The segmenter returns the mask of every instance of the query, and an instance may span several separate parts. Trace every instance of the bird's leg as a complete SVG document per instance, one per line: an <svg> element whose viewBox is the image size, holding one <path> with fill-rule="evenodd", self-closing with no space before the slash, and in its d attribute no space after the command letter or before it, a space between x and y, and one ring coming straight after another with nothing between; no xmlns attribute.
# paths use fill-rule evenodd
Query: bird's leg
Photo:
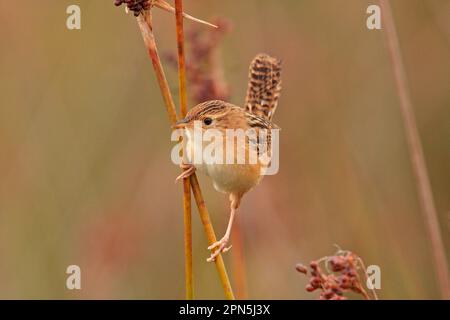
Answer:
<svg viewBox="0 0 450 320"><path fill-rule="evenodd" d="M229 251L232 246L227 247L228 242L230 238L231 232L232 227L235 215L239 206L241 197L235 194L230 194L230 199L231 203L230 207L231 211L230 212L230 216L226 232L224 236L218 241L217 241L208 247L209 250L215 250L207 260L209 262L215 261L216 258L220 253Z"/></svg>
<svg viewBox="0 0 450 320"><path fill-rule="evenodd" d="M180 166L183 170L183 172L175 179L175 183L176 182L182 179L190 177L195 171L196 170L195 166L191 164L187 164L182 162L180 165Z"/></svg>

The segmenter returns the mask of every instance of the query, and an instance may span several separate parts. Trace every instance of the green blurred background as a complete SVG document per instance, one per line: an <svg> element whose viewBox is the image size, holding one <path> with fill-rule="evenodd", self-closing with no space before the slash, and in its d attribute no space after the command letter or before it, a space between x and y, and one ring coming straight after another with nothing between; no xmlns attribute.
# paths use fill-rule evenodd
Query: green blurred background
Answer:
<svg viewBox="0 0 450 320"><path fill-rule="evenodd" d="M113 0L73 0L0 1L0 298L115 298L180 299L184 298L182 187L173 183L180 170L170 162L170 132L159 89L134 18L113 6ZM312 299L318 295L304 292L307 279L295 271L294 266L334 252L333 243L360 254L367 265L378 264L382 272L381 298L439 298L428 241L418 201L393 76L382 33L366 29L366 8L377 1L351 0L249 0L243 1L185 0L185 11L205 20L218 15L234 24L221 46L225 75L232 91L232 102L242 105L246 90L248 64L257 52L266 52L283 59L283 93L274 121L281 127L280 172L267 178L244 198L239 217L243 237L249 298L260 299ZM423 145L446 250L449 255L450 166L450 0L392 0L413 105ZM197 298L224 298L214 266L205 262L209 251L197 211L193 211L195 292ZM225 231L228 215L227 197L214 191L208 178L200 177L204 195L218 236ZM160 52L175 52L174 16L157 9L153 15ZM67 265L78 264L82 271L82 290L68 291L65 286ZM82 30L66 29L66 7L78 3L82 16ZM178 102L176 72L167 66L168 79ZM232 251L224 259L230 266Z"/></svg>

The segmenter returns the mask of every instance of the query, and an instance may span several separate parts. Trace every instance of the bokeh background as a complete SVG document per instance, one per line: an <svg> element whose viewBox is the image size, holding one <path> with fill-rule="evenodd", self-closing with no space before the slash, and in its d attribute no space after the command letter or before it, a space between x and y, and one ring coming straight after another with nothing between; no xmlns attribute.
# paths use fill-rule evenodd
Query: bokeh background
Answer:
<svg viewBox="0 0 450 320"><path fill-rule="evenodd" d="M160 93L135 20L112 5L113 0L0 1L0 298L111 298L180 299L184 297L182 186L173 183L180 170L170 162L170 131ZM241 1L185 0L186 11L204 19L223 17L234 25L220 46L225 77L232 92L231 103L242 104L245 96L248 64L257 52L266 52L283 59L283 92L274 121L281 127L280 174L265 178L261 184L245 197L238 217L244 244L248 297L262 299L312 299L318 295L304 292L307 279L295 271L294 266L335 252L334 243L359 254L367 265L378 264L382 272L382 290L378 293L383 299L439 298L428 241L418 201L391 67L381 32L366 29L366 8L377 1L357 0L251 0ZM446 249L449 255L450 168L450 0L392 0L392 4L408 80ZM214 266L205 262L209 252L198 214L193 210L195 294L197 298L224 298ZM225 231L228 215L227 197L214 191L208 178L200 177L205 198L218 236ZM153 15L160 52L175 52L174 17L157 9ZM82 290L66 290L66 268L73 263L82 269ZM82 30L66 29L66 7L78 3L82 12ZM176 70L167 66L168 79L178 102ZM233 252L224 257L232 277Z"/></svg>

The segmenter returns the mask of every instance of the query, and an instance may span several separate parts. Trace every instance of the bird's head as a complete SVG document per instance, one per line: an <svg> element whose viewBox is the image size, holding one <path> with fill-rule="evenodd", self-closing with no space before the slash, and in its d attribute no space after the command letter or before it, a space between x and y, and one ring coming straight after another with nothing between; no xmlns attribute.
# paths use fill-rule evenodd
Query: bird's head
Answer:
<svg viewBox="0 0 450 320"><path fill-rule="evenodd" d="M239 124L239 114L244 111L238 107L220 100L211 100L197 105L190 110L184 119L182 119L173 126L174 129L192 129L196 121L201 124L201 128L205 130L210 129L218 129L218 130L237 127Z"/></svg>

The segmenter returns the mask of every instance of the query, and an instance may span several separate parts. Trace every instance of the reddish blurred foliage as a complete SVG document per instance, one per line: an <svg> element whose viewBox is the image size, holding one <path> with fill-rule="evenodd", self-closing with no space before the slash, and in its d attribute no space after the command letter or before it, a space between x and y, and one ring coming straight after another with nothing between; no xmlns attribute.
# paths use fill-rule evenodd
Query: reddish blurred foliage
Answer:
<svg viewBox="0 0 450 320"><path fill-rule="evenodd" d="M366 279L366 274L364 265L360 257L350 251L339 250L335 255L323 257L318 260L310 262L309 269L310 279L305 289L309 292L320 290L319 300L345 300L349 298L343 294L351 292L362 295L367 300L372 299L364 288L361 280L360 273L364 274L364 279ZM296 264L296 270L308 276L308 268L301 264ZM323 263L324 269L319 265ZM375 293L373 298L376 299Z"/></svg>
<svg viewBox="0 0 450 320"><path fill-rule="evenodd" d="M200 103L209 100L221 100L228 101L230 97L230 91L229 86L224 78L224 74L222 62L220 56L219 46L224 37L232 29L230 21L220 18L216 18L211 22L219 27L216 29L207 29L201 25L193 25L186 33L186 43L188 49L186 63L186 70L189 86L189 90L192 100L196 103ZM177 58L175 54L171 53L167 53L163 56L172 66L177 67Z"/></svg>
<svg viewBox="0 0 450 320"><path fill-rule="evenodd" d="M142 249L142 226L137 222L132 219L126 214L115 214L105 219L99 219L89 224L83 237L85 240L85 244L88 250L90 261L96 261L99 265L107 266L112 268L119 267L123 264L127 264L139 257Z"/></svg>
<svg viewBox="0 0 450 320"><path fill-rule="evenodd" d="M114 299L120 296L114 289L117 284L122 282L124 277L134 270L135 266L143 261L145 249L145 233L152 228L141 221L135 221L127 211L121 212L117 211L107 213L103 217L99 217L87 222L80 237L83 241L80 247L81 259L81 264L86 275L83 297L89 299Z"/></svg>

